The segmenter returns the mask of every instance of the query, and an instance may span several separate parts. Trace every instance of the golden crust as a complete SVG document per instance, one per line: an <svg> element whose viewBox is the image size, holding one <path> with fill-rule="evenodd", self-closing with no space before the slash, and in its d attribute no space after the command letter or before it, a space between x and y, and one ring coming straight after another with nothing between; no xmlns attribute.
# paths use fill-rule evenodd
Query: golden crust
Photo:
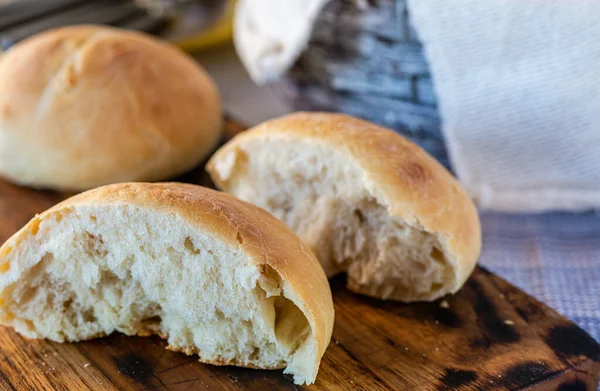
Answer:
<svg viewBox="0 0 600 391"><path fill-rule="evenodd" d="M23 239L35 234L41 220L63 216L79 206L104 206L108 207L122 205L137 207L160 214L175 214L199 230L212 235L226 244L240 248L248 258L258 266L267 265L277 272L281 278L285 296L294 302L304 314L310 325L312 334L316 342L315 359L317 366L331 338L334 320L334 311L332 297L328 281L320 264L309 248L285 225L265 211L227 194L196 185L177 183L126 183L105 186L79 194L64 201L36 216L0 248L0 253L7 248L16 248ZM137 331L141 336L156 333L145 326Z"/></svg>
<svg viewBox="0 0 600 391"><path fill-rule="evenodd" d="M395 132L366 121L341 114L327 113L309 113L299 112L268 121L240 134L214 154L206 167L218 187L224 188L215 167L216 162L249 140L276 138L290 141L307 140L340 152L356 163L364 172L363 186L387 208L390 214L401 218L409 225L437 235L454 265L457 273L454 286L448 288L451 293L457 291L473 270L479 257L481 246L481 229L476 207L455 178L433 158L417 146Z"/></svg>
<svg viewBox="0 0 600 391"><path fill-rule="evenodd" d="M140 33L99 26L74 26L52 30L32 37L16 45L0 58L0 173L14 182L32 186L74 190L86 189L110 183L130 181L154 181L184 172L196 166L216 146L222 130L220 98L214 83L195 61L172 45Z"/></svg>

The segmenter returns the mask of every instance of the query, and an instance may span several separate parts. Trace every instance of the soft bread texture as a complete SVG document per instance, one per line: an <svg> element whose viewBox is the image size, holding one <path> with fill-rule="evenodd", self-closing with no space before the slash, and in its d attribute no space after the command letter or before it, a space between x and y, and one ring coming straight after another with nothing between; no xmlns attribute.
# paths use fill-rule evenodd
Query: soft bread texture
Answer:
<svg viewBox="0 0 600 391"><path fill-rule="evenodd" d="M351 290L378 298L406 301L433 300L460 288L473 270L480 253L481 241L480 223L475 206L453 176L420 148L394 132L346 115L326 113L296 113L266 122L237 136L218 151L209 161L207 168L218 187L244 200L262 207L286 223L313 249L329 276L346 271L348 275L348 286Z"/></svg>
<svg viewBox="0 0 600 391"><path fill-rule="evenodd" d="M52 30L30 38L14 46L0 58L0 175L16 183L34 187L67 190L82 190L117 182L159 180L182 173L196 166L214 150L220 138L222 127L220 96L212 80L194 60L170 44L140 33L99 26L76 26Z"/></svg>
<svg viewBox="0 0 600 391"><path fill-rule="evenodd" d="M199 355L200 361L215 364L271 369L283 368L299 383L314 383L321 358L330 340L334 317L331 293L326 276L314 255L291 230L265 211L223 193L193 185L140 183L105 186L73 197L35 217L0 248L0 322L29 338L47 338L58 342L84 340L110 334L117 331L130 335L159 335L168 340L170 349Z"/></svg>

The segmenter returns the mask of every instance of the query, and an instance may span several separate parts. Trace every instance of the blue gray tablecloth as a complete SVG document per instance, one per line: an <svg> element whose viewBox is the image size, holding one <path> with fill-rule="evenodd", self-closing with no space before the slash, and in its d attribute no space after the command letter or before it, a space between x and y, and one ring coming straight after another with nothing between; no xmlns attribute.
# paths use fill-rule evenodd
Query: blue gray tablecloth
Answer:
<svg viewBox="0 0 600 391"><path fill-rule="evenodd" d="M600 215L591 212L582 214L560 213L550 213L538 215L517 215L494 213L482 213L483 245L481 264L569 318L591 334L596 340L600 340Z"/></svg>

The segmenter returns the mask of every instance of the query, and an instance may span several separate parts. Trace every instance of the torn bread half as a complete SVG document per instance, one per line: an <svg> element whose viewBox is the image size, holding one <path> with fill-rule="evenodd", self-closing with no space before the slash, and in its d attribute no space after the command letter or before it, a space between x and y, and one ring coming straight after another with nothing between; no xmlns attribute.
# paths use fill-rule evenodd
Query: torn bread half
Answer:
<svg viewBox="0 0 600 391"><path fill-rule="evenodd" d="M215 183L223 190L267 210L291 227L314 251L330 277L340 272L347 272L349 289L378 298L406 301L433 300L460 288L473 270L480 253L481 233L477 210L465 191L447 170L420 148L395 132L346 115L329 113L296 113L266 122L238 135L214 154L207 167Z"/></svg>
<svg viewBox="0 0 600 391"><path fill-rule="evenodd" d="M119 331L128 335L159 335L168 340L169 349L197 355L205 363L268 369L285 368L284 372L292 374L296 383L314 383L321 358L330 340L334 317L332 298L327 278L315 256L294 233L265 211L226 194L194 185L176 184L127 183L98 188L71 198L35 217L0 248L0 321L28 338L47 338L58 342L86 340Z"/></svg>

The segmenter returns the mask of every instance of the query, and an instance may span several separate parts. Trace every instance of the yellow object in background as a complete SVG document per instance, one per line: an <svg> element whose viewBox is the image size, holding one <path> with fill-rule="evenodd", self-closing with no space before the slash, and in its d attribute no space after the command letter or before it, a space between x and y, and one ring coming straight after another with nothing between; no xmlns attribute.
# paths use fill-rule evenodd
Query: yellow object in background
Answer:
<svg viewBox="0 0 600 391"><path fill-rule="evenodd" d="M228 43L231 41L233 33L233 18L236 0L136 0L117 2L70 0L49 1L45 0L12 1L0 0L0 54L15 44L31 36L50 29L71 25L86 24L105 24L124 29L130 29L156 35L177 45L185 51L193 52Z"/></svg>
<svg viewBox="0 0 600 391"><path fill-rule="evenodd" d="M233 17L235 8L236 0L227 0L224 10L220 17L211 24L203 31L189 36L185 36L171 39L173 42L182 49L188 52L194 52L222 45L231 42L233 31Z"/></svg>

